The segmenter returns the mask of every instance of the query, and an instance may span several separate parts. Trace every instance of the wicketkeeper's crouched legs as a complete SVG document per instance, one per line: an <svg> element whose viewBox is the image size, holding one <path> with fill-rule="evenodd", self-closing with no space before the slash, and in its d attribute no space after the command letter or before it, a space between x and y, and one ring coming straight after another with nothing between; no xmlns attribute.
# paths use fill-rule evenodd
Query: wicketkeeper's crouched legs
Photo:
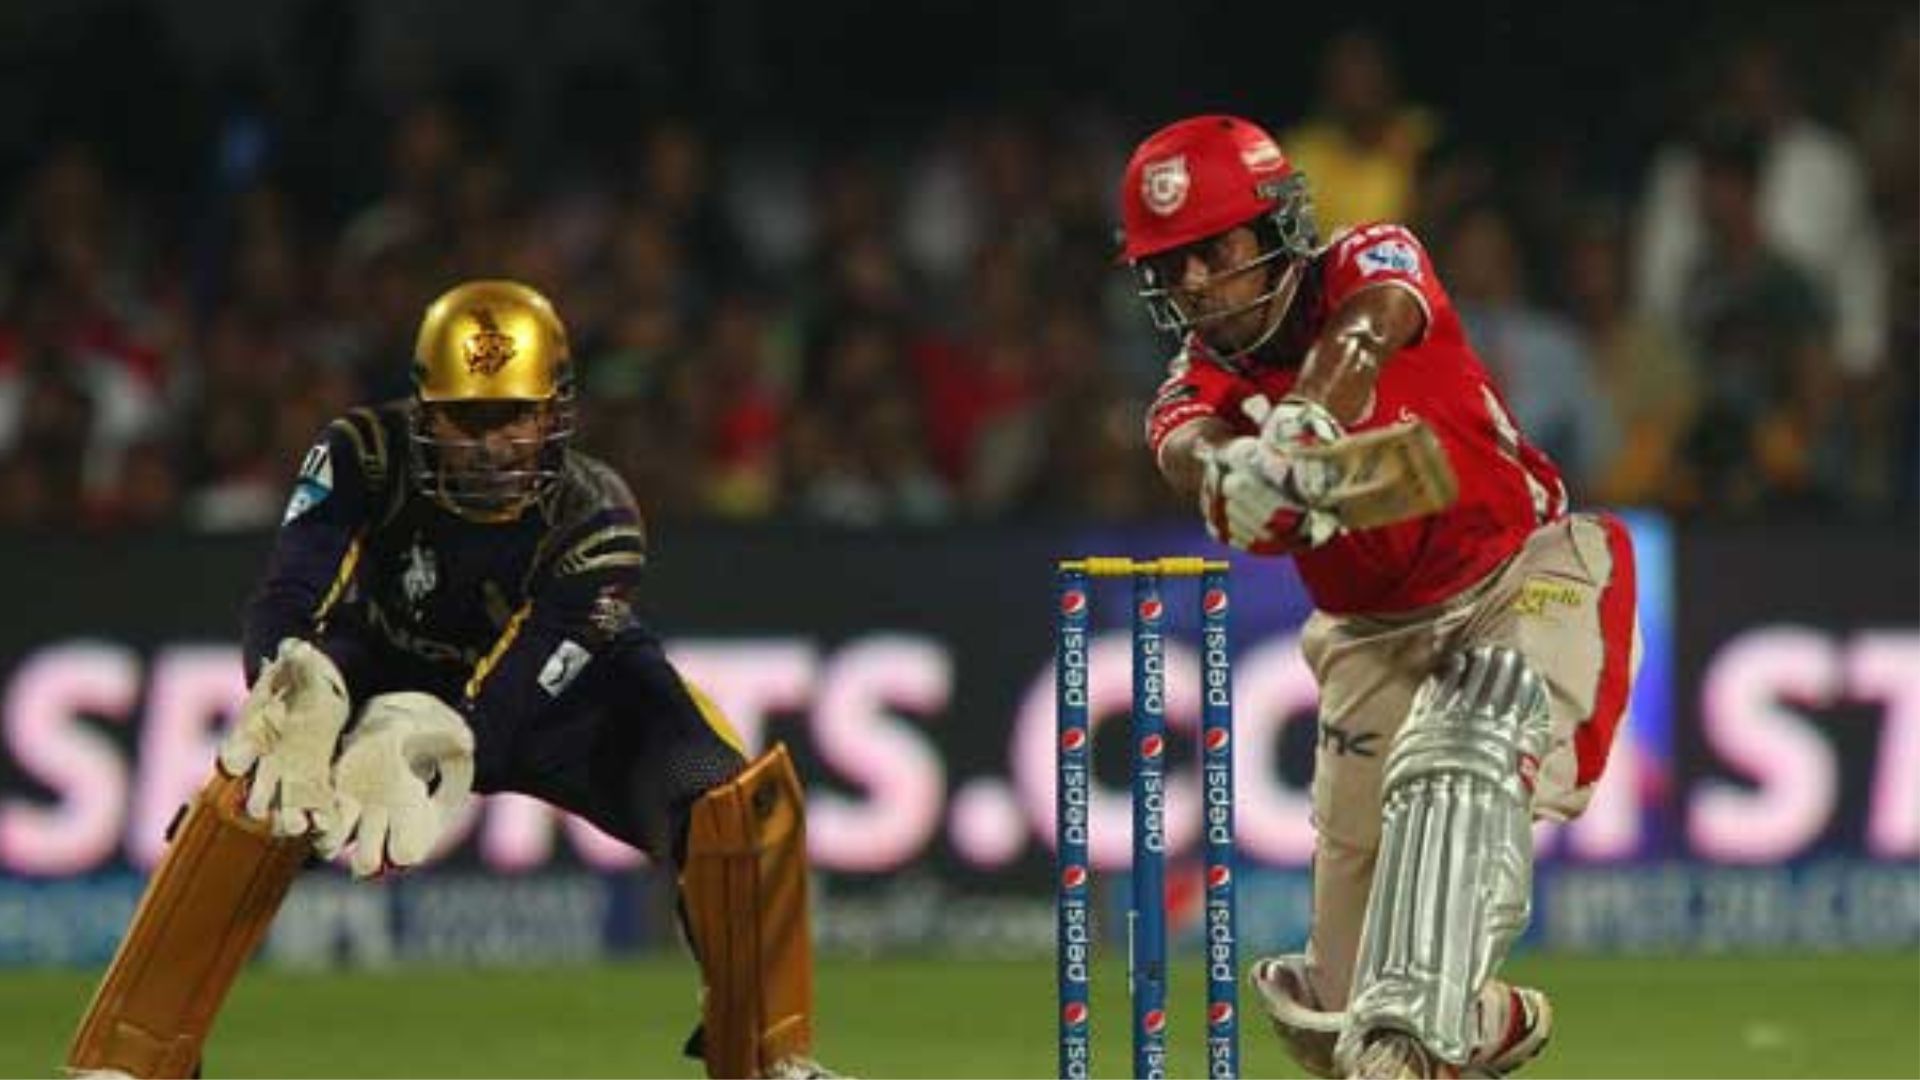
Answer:
<svg viewBox="0 0 1920 1080"><path fill-rule="evenodd" d="M504 778L482 773L482 789L495 786L528 793L586 817L602 829L678 870L680 912L703 977L701 1025L688 1047L715 1077L752 1077L793 1068L799 1061L812 1070L812 965L803 792L788 752L779 746L748 762L730 726L711 701L676 672L656 645L646 644L609 656L586 692L524 735Z"/></svg>
<svg viewBox="0 0 1920 1080"><path fill-rule="evenodd" d="M141 1077L188 1077L196 1074L209 1028L239 971L263 937L312 846L307 837L274 838L267 823L246 816L247 781L216 773L176 822L166 850L69 1049L66 1069L75 1074L109 1071Z"/></svg>
<svg viewBox="0 0 1920 1080"><path fill-rule="evenodd" d="M1424 685L1386 762L1381 840L1348 1010L1335 1058L1348 1070L1373 1075L1367 1056L1378 1035L1410 1036L1424 1053L1459 1067L1467 1063L1478 1041L1476 999L1529 919L1532 862L1531 804L1534 779L1550 736L1544 684L1517 651L1503 646L1481 646L1450 656L1443 670Z"/></svg>

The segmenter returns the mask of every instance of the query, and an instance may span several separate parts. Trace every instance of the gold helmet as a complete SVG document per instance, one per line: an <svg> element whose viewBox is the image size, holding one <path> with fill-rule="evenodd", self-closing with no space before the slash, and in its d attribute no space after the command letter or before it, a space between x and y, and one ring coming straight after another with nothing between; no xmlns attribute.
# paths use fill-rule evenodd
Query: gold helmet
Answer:
<svg viewBox="0 0 1920 1080"><path fill-rule="evenodd" d="M416 340L412 368L415 402L412 441L421 491L455 513L479 521L510 521L555 484L573 430L571 357L565 329L549 300L530 287L504 279L465 282L443 294L427 308Z"/></svg>

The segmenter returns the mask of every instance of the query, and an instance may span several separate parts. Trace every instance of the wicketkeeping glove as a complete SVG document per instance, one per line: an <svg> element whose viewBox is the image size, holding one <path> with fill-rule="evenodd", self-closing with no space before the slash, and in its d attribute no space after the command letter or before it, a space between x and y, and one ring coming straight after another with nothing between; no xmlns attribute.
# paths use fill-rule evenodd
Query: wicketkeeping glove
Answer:
<svg viewBox="0 0 1920 1080"><path fill-rule="evenodd" d="M474 743L471 731L459 715L430 694L403 692L372 697L333 770L334 810L316 842L316 851L330 860L352 841L351 871L358 878L372 877L390 869L407 869L425 860L457 817L471 791L474 774Z"/></svg>
<svg viewBox="0 0 1920 1080"><path fill-rule="evenodd" d="M218 759L221 769L235 778L252 774L245 811L251 816L269 823L275 836L300 836L318 828L333 806L331 775L333 754L348 716L349 702L341 673L325 653L305 640L290 638L280 641L275 658L261 670L242 709L239 720L220 745Z"/></svg>

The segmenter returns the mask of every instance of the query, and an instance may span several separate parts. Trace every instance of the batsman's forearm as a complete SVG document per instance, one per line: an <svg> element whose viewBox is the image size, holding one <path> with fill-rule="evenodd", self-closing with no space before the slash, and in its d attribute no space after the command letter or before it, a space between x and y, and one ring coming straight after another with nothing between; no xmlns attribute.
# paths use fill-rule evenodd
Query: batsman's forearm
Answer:
<svg viewBox="0 0 1920 1080"><path fill-rule="evenodd" d="M1232 431L1226 422L1208 417L1187 423L1168 436L1158 453L1158 465L1163 476L1176 492L1185 497L1197 496L1201 488L1205 470L1202 454L1222 446L1232 438Z"/></svg>
<svg viewBox="0 0 1920 1080"><path fill-rule="evenodd" d="M1415 340L1424 328L1425 310L1407 289L1384 284L1357 292L1340 307L1307 355L1292 393L1324 405L1342 425L1360 421L1369 409L1382 367L1392 355Z"/></svg>

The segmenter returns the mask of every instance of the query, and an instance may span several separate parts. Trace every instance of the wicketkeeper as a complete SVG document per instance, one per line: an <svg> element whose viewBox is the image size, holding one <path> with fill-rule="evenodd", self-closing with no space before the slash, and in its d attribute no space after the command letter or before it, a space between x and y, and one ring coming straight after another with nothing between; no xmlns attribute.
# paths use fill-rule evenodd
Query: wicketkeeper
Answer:
<svg viewBox="0 0 1920 1080"><path fill-rule="evenodd" d="M427 859L471 791L526 793L580 816L678 872L683 922L703 975L702 1020L689 1047L713 1077L828 1075L811 1058L813 1014L802 787L782 746L752 760L713 703L676 671L630 607L647 553L641 518L626 486L609 467L570 448L574 428L572 363L563 324L544 296L513 281L473 281L446 292L425 313L413 355L411 398L353 411L331 423L306 457L244 631L249 696L207 783L185 812L69 1050L69 1070L170 1078L196 1075L217 1010L310 853L346 858L361 879Z"/></svg>
<svg viewBox="0 0 1920 1080"><path fill-rule="evenodd" d="M1610 516L1572 513L1558 469L1524 437L1474 351L1421 243L1399 224L1368 224L1318 242L1305 182L1273 139L1250 121L1219 115L1188 118L1152 134L1133 153L1122 187L1125 252L1155 323L1182 339L1147 421L1147 442L1169 484L1194 496L1214 537L1259 555L1293 555L1316 606L1302 645L1320 688L1320 741L1312 790L1315 830L1313 927L1305 953L1259 960L1250 977L1294 1058L1316 1075L1431 1076L1510 1071L1541 1051L1553 1026L1547 995L1500 981L1496 970L1529 917L1532 821L1580 814L1604 768L1638 662L1633 555L1625 528Z"/></svg>

